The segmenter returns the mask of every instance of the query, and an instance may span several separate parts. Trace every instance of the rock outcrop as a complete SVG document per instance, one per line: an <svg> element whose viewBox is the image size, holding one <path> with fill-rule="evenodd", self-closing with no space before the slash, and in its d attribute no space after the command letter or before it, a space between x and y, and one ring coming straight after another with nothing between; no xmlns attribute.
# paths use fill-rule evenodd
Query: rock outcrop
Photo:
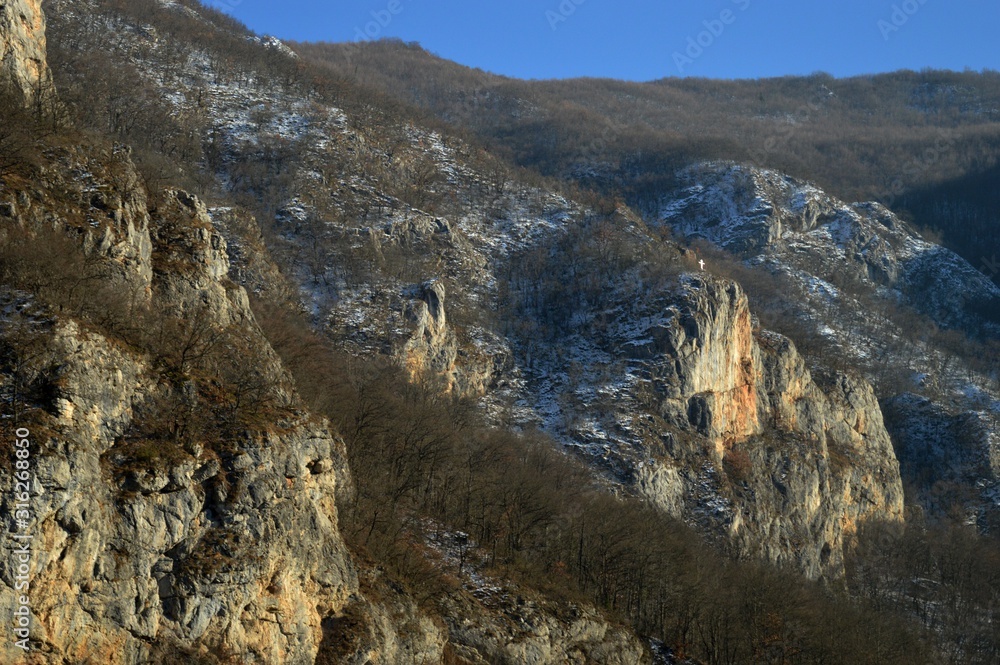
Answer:
<svg viewBox="0 0 1000 665"><path fill-rule="evenodd" d="M654 360L663 370L654 374L654 385L665 397L660 413L668 421L691 424L700 433L716 442L720 452L724 443L730 444L762 430L761 418L766 406L762 401L762 360L753 336L750 310L736 283L692 282L685 302L664 325L651 330Z"/></svg>
<svg viewBox="0 0 1000 665"><path fill-rule="evenodd" d="M227 662L309 664L316 662L434 665L463 654L472 662L559 663L582 658L598 663L644 662L641 641L588 607L569 619L555 606L536 607L525 615L531 632L511 618L509 608L488 607L467 596L454 626L388 583L369 599L339 532L336 502L353 491L344 445L326 423L302 411L289 377L256 323L245 290L230 278L262 279L268 271L265 255L248 262L249 274L234 270L225 241L199 197L180 190L164 191L151 204L125 152L80 147L53 154L33 188L10 193L4 223L25 230L49 228L79 242L88 259L102 267L86 285L96 293L118 294L138 316L148 311L190 327L145 330L138 338L122 337L96 320L48 310L21 292L7 293L0 305L9 316L0 321L0 353L3 357L0 390L7 391L15 379L31 386L34 478L32 499L34 550L31 572L32 650L28 655L8 641L0 647L0 662L135 665L182 657L205 663ZM145 434L163 415L163 403L189 409L198 388L195 379L163 360L179 332L191 341L225 332L225 346L238 344L240 352L224 370L249 371L252 379L264 378L274 417L253 427L178 441ZM413 292L417 340L408 347L425 371L452 378L456 390L467 383L453 332L444 313L445 288L434 281ZM0 541L0 612L12 613L18 604L11 538ZM14 529L14 506L9 492L0 497L0 522L7 531ZM256 251L242 231L234 235L245 253ZM115 324L134 333L143 319Z"/></svg>
<svg viewBox="0 0 1000 665"><path fill-rule="evenodd" d="M0 85L7 86L26 104L32 104L38 97L52 94L52 79L47 63L46 53L45 20L40 0L7 0L0 4Z"/></svg>
<svg viewBox="0 0 1000 665"><path fill-rule="evenodd" d="M325 622L325 638L316 665L366 665L372 663L399 665L437 665L441 663L462 663L466 665L561 665L565 663L591 663L595 665L650 665L650 650L632 631L614 623L591 607L574 603L548 601L507 581L491 580L486 585L483 576L464 577L463 589L455 589L437 601L441 616L430 615L372 571L362 571L362 586L367 597L378 598L377 603L363 600L349 604L339 616Z"/></svg>
<svg viewBox="0 0 1000 665"><path fill-rule="evenodd" d="M343 442L322 423L301 411L280 362L255 323L244 290L228 280L229 264L225 246L198 198L179 191L167 191L151 216L142 189L116 177L117 187L102 179L103 168L86 168L87 182L63 174L81 172L82 158L134 175L126 156L79 150L64 157L78 165L44 171L36 189L14 198L13 222L29 228L48 223L72 237L77 229L85 252L108 268L98 273L112 292L131 293L137 313L150 308L177 321L201 320L187 332L197 335L228 331L244 347L254 389L267 390L275 419L224 438L224 445L203 445L197 437L183 444L145 438L143 428L162 411L160 405L182 388L177 405L185 404L194 384L167 375L162 359L93 325L37 309L26 296L14 293L0 334L5 348L19 359L17 372L39 386L31 428L34 474L31 504L34 559L31 567L32 652L28 657L8 640L0 653L2 662L146 663L172 652L248 662L313 664L323 638L323 621L338 614L358 588L357 575L337 527L336 496L350 483ZM0 610L12 616L16 601L11 538L0 543ZM5 492L0 509L5 532L13 530L12 495Z"/></svg>
<svg viewBox="0 0 1000 665"><path fill-rule="evenodd" d="M690 185L667 201L660 212L662 220L687 239L705 239L744 258L782 269L798 271L801 276L839 285L849 284L874 293L890 288L899 299L934 319L939 325L976 331L985 326L994 334L996 325L982 318L971 305L1000 301L1000 289L969 263L950 250L927 241L883 205L873 202L848 204L807 183L773 171L729 163L709 163L693 166L682 173Z"/></svg>
<svg viewBox="0 0 1000 665"><path fill-rule="evenodd" d="M130 446L125 435L135 413L155 386L147 361L124 352L101 337L70 323L57 327L40 362L58 365L57 416L46 429L33 432L36 460L34 515L35 556L31 586L34 655L24 662L127 663L154 662L156 649L183 645L206 653L231 654L244 662L312 663L320 641L322 619L338 610L356 587L355 574L337 530L334 498L338 441L320 424L290 421L275 431L245 440L225 456L199 449L168 451ZM14 611L12 571L4 568L0 599L4 611ZM22 654L6 641L2 658L15 663ZM3 542L5 560L10 562L9 541ZM13 513L5 503L0 511L7 518Z"/></svg>
<svg viewBox="0 0 1000 665"><path fill-rule="evenodd" d="M230 265L225 238L214 227L205 205L199 198L181 190L170 190L165 192L159 205L152 213L151 234L154 251L153 270L171 277L156 281L156 298L173 308L176 315L192 317L202 310L210 311L214 320L221 326L251 324L252 316L246 291L229 279Z"/></svg>
<svg viewBox="0 0 1000 665"><path fill-rule="evenodd" d="M899 469L874 391L865 380L834 372L817 383L789 339L754 328L746 297L737 284L711 278L687 277L680 300L662 323L649 331L650 342L644 351L650 358L652 388L660 397L659 416L683 432L693 432L708 440L710 463L696 475L674 472L673 482L651 482L657 472L648 468L639 486L657 506L677 506L678 478L683 478L686 507L680 517L696 514L722 524L747 552L759 553L774 561L792 563L812 576L839 574L845 539L866 519L898 520L902 518L903 494ZM674 445L674 454L691 468L699 458L698 450ZM705 490L719 493L713 510L704 512Z"/></svg>
<svg viewBox="0 0 1000 665"><path fill-rule="evenodd" d="M415 381L435 376L443 378L445 392L453 392L455 381L455 368L458 352L458 344L454 332L448 327L444 305L446 296L446 289L441 282L434 280L424 284L411 294L415 297L411 302L409 317L414 322L414 331L403 349L404 363L411 379Z"/></svg>
<svg viewBox="0 0 1000 665"><path fill-rule="evenodd" d="M456 654L472 665L495 663L503 665L518 665L525 663L540 665L555 665L563 663L593 663L601 665L643 665L651 662L648 650L631 632L613 624L592 609L569 604L558 606L546 603L539 603L519 597L506 597L499 601L487 621L468 618L482 612L457 599L448 614L453 646Z"/></svg>
<svg viewBox="0 0 1000 665"><path fill-rule="evenodd" d="M411 380L418 382L437 382L444 393L465 397L482 397L499 377L509 368L510 358L506 348L496 343L490 353L482 350L475 340L460 341L455 329L448 324L445 306L447 290L440 280L431 280L421 285L407 290L404 294L410 299L406 306L406 318L414 329L398 354Z"/></svg>

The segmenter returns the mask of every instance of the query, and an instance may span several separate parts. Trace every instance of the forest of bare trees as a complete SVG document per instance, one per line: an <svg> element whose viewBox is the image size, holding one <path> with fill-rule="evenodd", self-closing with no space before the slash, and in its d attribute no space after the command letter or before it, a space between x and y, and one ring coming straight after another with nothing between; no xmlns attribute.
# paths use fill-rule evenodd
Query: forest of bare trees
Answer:
<svg viewBox="0 0 1000 665"><path fill-rule="evenodd" d="M996 72L907 71L839 80L825 74L760 80L724 81L687 78L635 83L599 79L529 82L518 81L471 69L435 57L414 44L385 40L351 48L349 64L342 44L299 44L299 51L344 77L415 105L461 131L465 131L521 165L610 194L620 194L637 209L654 214L664 194L675 188L674 171L698 159L730 159L775 169L816 183L825 190L849 201L878 200L924 228L937 230L946 244L996 280L998 271L982 268L998 252L995 174L1000 153L1000 75Z"/></svg>

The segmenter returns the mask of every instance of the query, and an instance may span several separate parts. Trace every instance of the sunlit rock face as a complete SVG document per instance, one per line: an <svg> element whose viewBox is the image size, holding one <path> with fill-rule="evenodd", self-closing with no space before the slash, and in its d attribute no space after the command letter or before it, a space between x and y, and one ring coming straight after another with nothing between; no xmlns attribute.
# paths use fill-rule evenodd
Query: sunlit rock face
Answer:
<svg viewBox="0 0 1000 665"><path fill-rule="evenodd" d="M797 566L811 576L837 576L842 568L844 546L860 522L870 519L895 521L902 518L903 494L898 465L873 388L861 378L835 372L816 381L789 339L755 328L746 297L737 284L708 277L689 277L644 352L650 356L651 382L656 394L661 395L660 417L682 430L699 436L687 442L677 441L664 466L668 470L678 461L686 467L699 458L698 441L708 440L708 463L698 476L686 470L671 475L673 482L649 482L657 474L656 465L643 467L638 488L655 503L684 518L698 516L723 527L745 552Z"/></svg>
<svg viewBox="0 0 1000 665"><path fill-rule="evenodd" d="M12 0L0 4L0 80L29 105L41 95L49 94L51 90L51 75L48 68L46 57L45 21L40 0Z"/></svg>

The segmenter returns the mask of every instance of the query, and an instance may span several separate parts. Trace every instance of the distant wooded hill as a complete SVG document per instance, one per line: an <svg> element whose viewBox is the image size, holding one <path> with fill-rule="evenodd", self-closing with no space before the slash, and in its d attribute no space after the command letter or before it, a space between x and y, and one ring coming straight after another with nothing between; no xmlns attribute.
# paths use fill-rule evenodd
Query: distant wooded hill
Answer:
<svg viewBox="0 0 1000 665"><path fill-rule="evenodd" d="M810 181L847 200L879 200L922 228L940 233L941 240L997 280L994 255L1000 256L1000 72L907 71L839 80L825 74L756 80L665 79L647 83L594 79L523 81L490 74L438 58L416 45L387 40L360 44L295 44L299 53L334 70L340 76L427 111L442 121L465 130L521 165L610 194L621 194L631 204L650 212L664 192L672 188L675 168L698 159L730 159L770 167Z"/></svg>

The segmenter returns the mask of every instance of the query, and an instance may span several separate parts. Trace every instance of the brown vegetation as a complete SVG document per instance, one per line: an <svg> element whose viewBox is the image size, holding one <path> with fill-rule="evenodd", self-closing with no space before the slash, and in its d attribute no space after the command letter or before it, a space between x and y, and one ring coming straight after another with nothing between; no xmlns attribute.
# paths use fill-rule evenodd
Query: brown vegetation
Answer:
<svg viewBox="0 0 1000 665"><path fill-rule="evenodd" d="M372 88L401 102L415 105L519 164L606 193L621 193L635 208L654 215L662 197L675 188L674 171L695 160L728 159L770 167L813 182L846 200L878 200L942 235L945 242L979 268L1000 250L995 186L1000 149L1000 74L929 71L835 79L827 75L739 81L665 79L645 84L599 79L525 82L489 74L437 58L416 45L385 40L366 44L296 44L297 51L362 88Z"/></svg>
<svg viewBox="0 0 1000 665"><path fill-rule="evenodd" d="M687 529L636 500L615 498L594 487L589 472L555 449L553 442L539 433L512 434L483 426L469 405L435 395L409 383L398 368L344 357L313 335L284 308L258 303L258 316L312 407L338 424L346 439L358 493L342 510L342 528L355 552L388 572L433 610L435 598L450 591L456 571L430 564L423 552L425 539L437 531L466 534L488 574L512 579L561 599L588 598L644 633L662 639L680 655L706 663L901 663L936 662L912 628L894 614L883 614L764 565L729 563Z"/></svg>

